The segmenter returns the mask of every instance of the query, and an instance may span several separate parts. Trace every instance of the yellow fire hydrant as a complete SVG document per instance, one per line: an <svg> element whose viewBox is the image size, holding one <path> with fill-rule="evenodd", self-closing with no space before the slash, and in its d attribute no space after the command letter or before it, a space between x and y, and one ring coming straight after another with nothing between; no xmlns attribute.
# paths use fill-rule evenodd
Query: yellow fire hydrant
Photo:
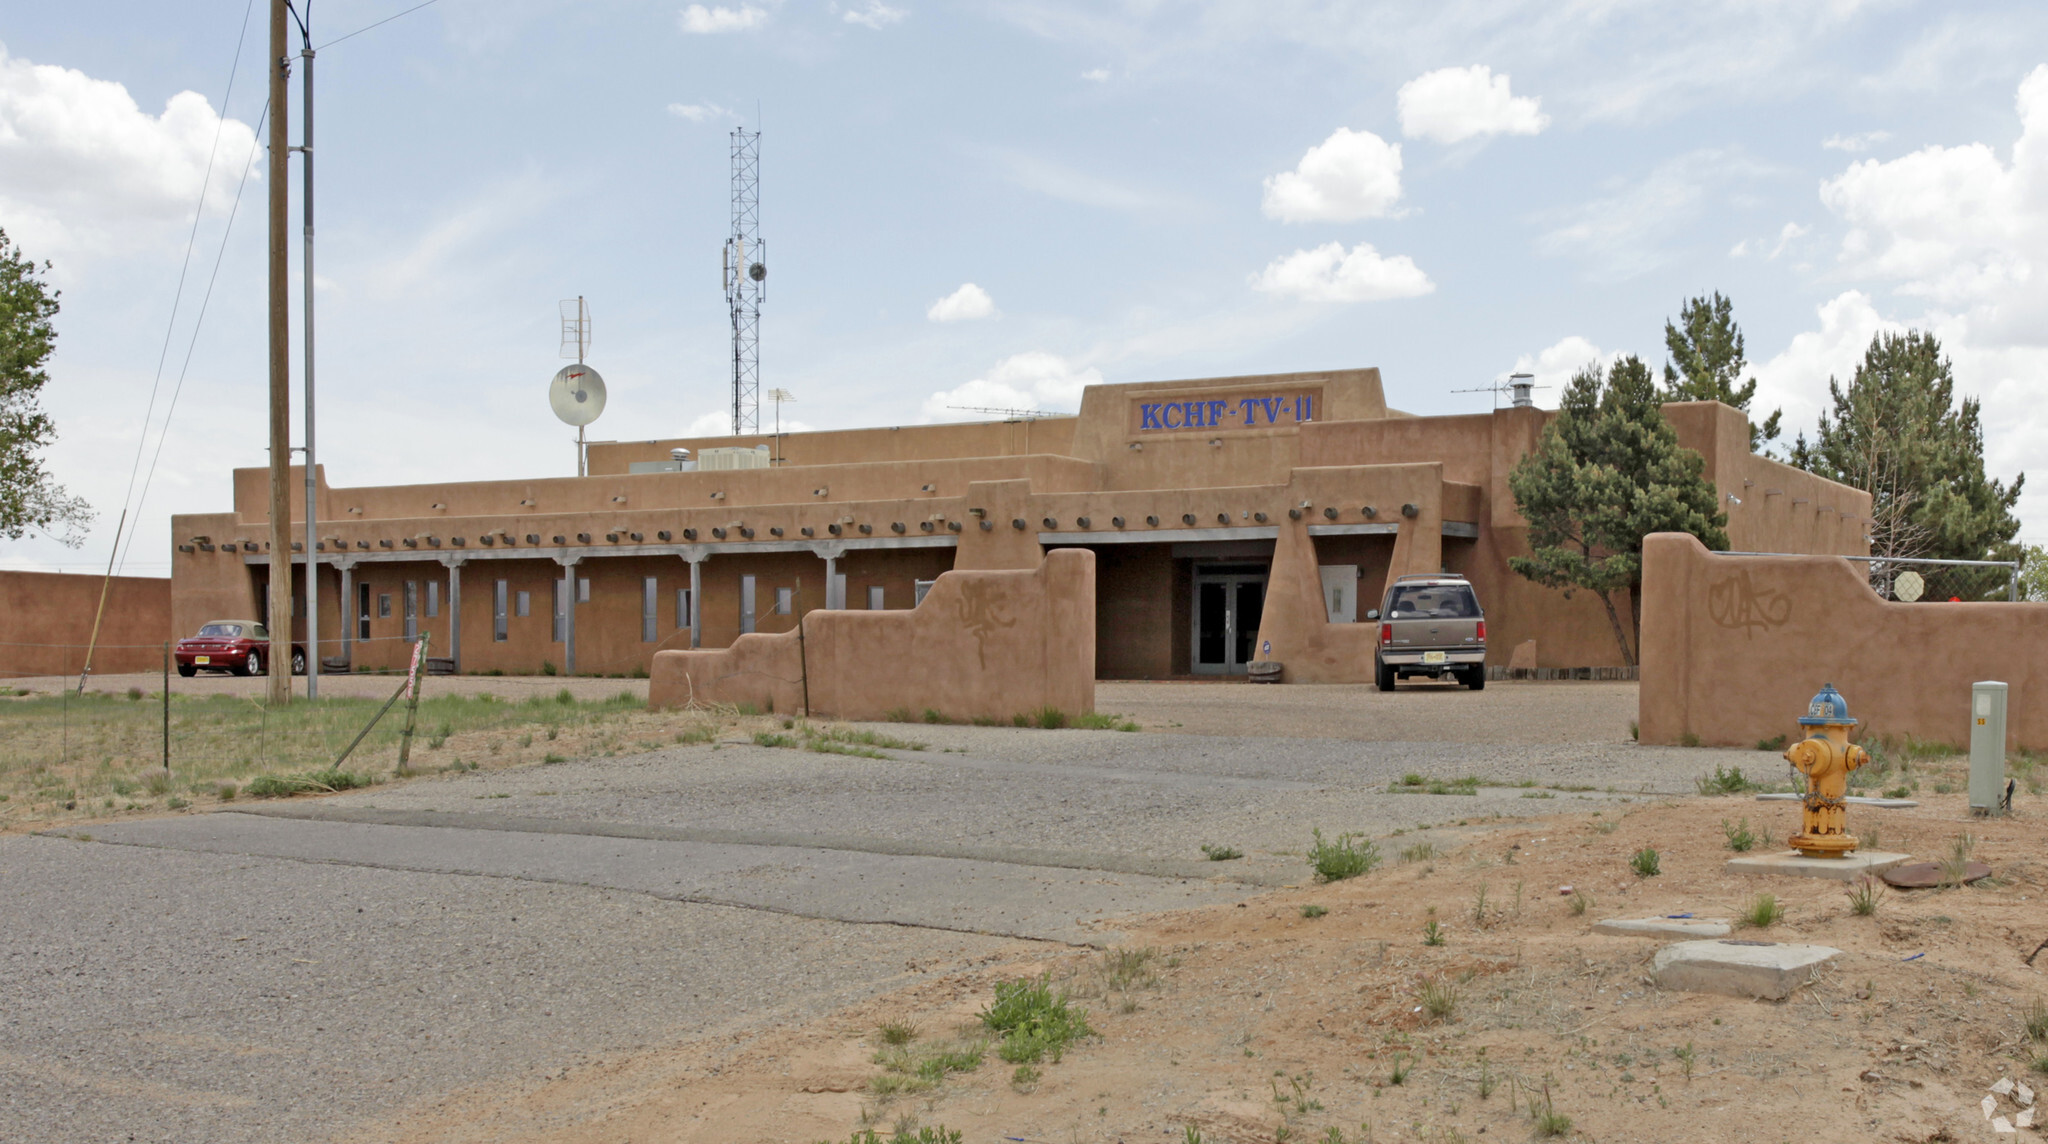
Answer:
<svg viewBox="0 0 2048 1144"><path fill-rule="evenodd" d="M1858 849L1858 840L1845 831L1848 774L1871 761L1868 753L1847 741L1848 732L1859 722L1850 716L1843 696L1829 683L1810 701L1808 714L1797 721L1802 727L1811 729L1808 737L1792 745L1783 756L1808 779L1803 801L1802 830L1789 839L1790 847L1809 857L1842 857Z"/></svg>

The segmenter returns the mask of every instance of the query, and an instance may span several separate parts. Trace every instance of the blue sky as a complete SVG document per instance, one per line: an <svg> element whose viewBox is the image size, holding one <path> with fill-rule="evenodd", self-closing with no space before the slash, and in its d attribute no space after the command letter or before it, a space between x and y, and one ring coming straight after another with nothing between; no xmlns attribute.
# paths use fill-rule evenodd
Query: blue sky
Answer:
<svg viewBox="0 0 2048 1144"><path fill-rule="evenodd" d="M2048 11L2037 5L1889 0L1386 4L1077 2L443 0L322 51L318 65L320 457L333 484L369 484L573 473L573 437L548 414L544 385L558 367L557 301L586 295L611 402L594 440L716 431L727 404L728 329L716 269L728 219L728 131L763 129L762 217L771 268L762 337L763 382L795 393L785 417L816 429L941 420L955 403L1073 410L1083 383L1379 365L1393 405L1423 414L1487 409L1484 386L1521 367L1553 383L1594 353L1636 352L1662 362L1661 326L1686 297L1718 289L1733 298L1765 409L1784 406L1789 434L1814 423L1831 373L1846 378L1875 329L1917 325L1941 333L1965 391L1983 397L1990 468L2006 479L2040 464L2048 381ZM65 291L48 404L63 434L49 461L101 514L83 548L0 541L0 566L88 568L106 560L161 356L171 348L141 467L147 471L188 346L191 360L126 567L147 574L167 569L170 513L226 509L231 468L265 463L262 191L272 172L260 152L225 248L221 240L263 101L264 4L257 4L224 102L247 0L162 4L72 2L0 16L0 223ZM412 0L314 0L314 41L321 44L405 9ZM2048 490L2029 492L2026 534L2048 539ZM185 301L171 314L188 234L201 201ZM202 328L192 318L217 252L225 252Z"/></svg>

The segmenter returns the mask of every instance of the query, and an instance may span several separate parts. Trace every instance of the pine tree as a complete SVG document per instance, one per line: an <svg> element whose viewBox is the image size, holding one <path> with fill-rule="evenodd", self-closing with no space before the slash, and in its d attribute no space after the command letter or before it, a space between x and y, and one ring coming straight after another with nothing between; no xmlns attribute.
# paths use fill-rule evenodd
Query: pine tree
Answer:
<svg viewBox="0 0 2048 1144"><path fill-rule="evenodd" d="M0 230L0 536L16 541L32 531L64 530L56 539L74 548L84 541L83 526L92 516L84 501L70 496L48 475L37 453L55 439L55 424L39 405L39 394L49 377L43 365L54 348L58 294L37 276L39 268L12 245L4 230Z"/></svg>
<svg viewBox="0 0 2048 1144"><path fill-rule="evenodd" d="M1670 359L1664 367L1665 401L1719 401L1748 413L1758 384L1754 377L1742 380L1747 365L1743 335L1732 316L1732 301L1716 292L1709 297L1689 299L1682 303L1678 327L1666 320L1665 340ZM1779 435L1783 409L1773 411L1761 425L1750 421L1750 446L1753 451Z"/></svg>
<svg viewBox="0 0 2048 1144"><path fill-rule="evenodd" d="M2019 523L2013 512L2025 482L2023 473L2009 487L1985 474L1979 401L1969 398L1956 402L1951 364L1932 333L1877 334L1847 388L1830 378L1831 412L1823 412L1812 444L1801 433L1792 450L1792 464L1871 493L1873 500L1869 536L1876 556L2017 560Z"/></svg>
<svg viewBox="0 0 2048 1144"><path fill-rule="evenodd" d="M1596 363L1577 372L1568 385L1557 416L1547 425L1537 448L1519 462L1508 479L1518 510L1529 523L1530 556L1509 558L1515 572L1570 596L1576 589L1594 592L1604 603L1625 663L1639 662L1642 539L1652 532L1681 531L1695 535L1712 548L1727 548L1726 516L1718 510L1716 489L1703 477L1704 461L1697 452L1683 447L1659 410L1660 395L1650 368L1633 355L1617 361L1610 372ZM1614 597L1623 588L1629 591L1630 617L1625 627Z"/></svg>

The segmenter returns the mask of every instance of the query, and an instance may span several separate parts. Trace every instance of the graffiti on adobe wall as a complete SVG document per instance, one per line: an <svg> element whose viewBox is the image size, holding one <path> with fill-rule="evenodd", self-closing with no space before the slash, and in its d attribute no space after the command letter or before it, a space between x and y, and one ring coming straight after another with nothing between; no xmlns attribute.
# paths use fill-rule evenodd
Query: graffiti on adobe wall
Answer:
<svg viewBox="0 0 2048 1144"><path fill-rule="evenodd" d="M1710 619L1720 627L1743 630L1746 636L1782 626L1789 620L1792 609L1792 599L1775 589L1756 587L1748 571L1742 571L1711 585L1708 592L1708 610Z"/></svg>
<svg viewBox="0 0 2048 1144"><path fill-rule="evenodd" d="M985 580L967 579L960 582L956 610L963 628L975 636L980 667L986 671L986 648L989 637L998 631L1014 627L1018 621L1016 615L1008 614L999 606L996 585Z"/></svg>

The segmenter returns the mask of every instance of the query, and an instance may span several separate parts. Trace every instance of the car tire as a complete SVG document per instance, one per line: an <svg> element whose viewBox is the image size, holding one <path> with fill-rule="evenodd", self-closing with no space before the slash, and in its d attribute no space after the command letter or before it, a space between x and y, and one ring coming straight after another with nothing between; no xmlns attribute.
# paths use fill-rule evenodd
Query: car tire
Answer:
<svg viewBox="0 0 2048 1144"><path fill-rule="evenodd" d="M294 648L291 657L292 675L306 675L307 667L306 655L303 649Z"/></svg>
<svg viewBox="0 0 2048 1144"><path fill-rule="evenodd" d="M1376 682L1377 690L1384 692L1391 692L1395 690L1395 672L1391 666L1376 661Z"/></svg>
<svg viewBox="0 0 2048 1144"><path fill-rule="evenodd" d="M243 665L238 674L245 676L256 676L264 674L264 666L261 653L252 650L247 656Z"/></svg>
<svg viewBox="0 0 2048 1144"><path fill-rule="evenodd" d="M177 668L178 673L181 677L191 678L197 675L197 665L180 664Z"/></svg>
<svg viewBox="0 0 2048 1144"><path fill-rule="evenodd" d="M1477 665L1467 670L1463 681L1468 689L1474 691L1483 690L1486 682L1486 669L1484 665Z"/></svg>

